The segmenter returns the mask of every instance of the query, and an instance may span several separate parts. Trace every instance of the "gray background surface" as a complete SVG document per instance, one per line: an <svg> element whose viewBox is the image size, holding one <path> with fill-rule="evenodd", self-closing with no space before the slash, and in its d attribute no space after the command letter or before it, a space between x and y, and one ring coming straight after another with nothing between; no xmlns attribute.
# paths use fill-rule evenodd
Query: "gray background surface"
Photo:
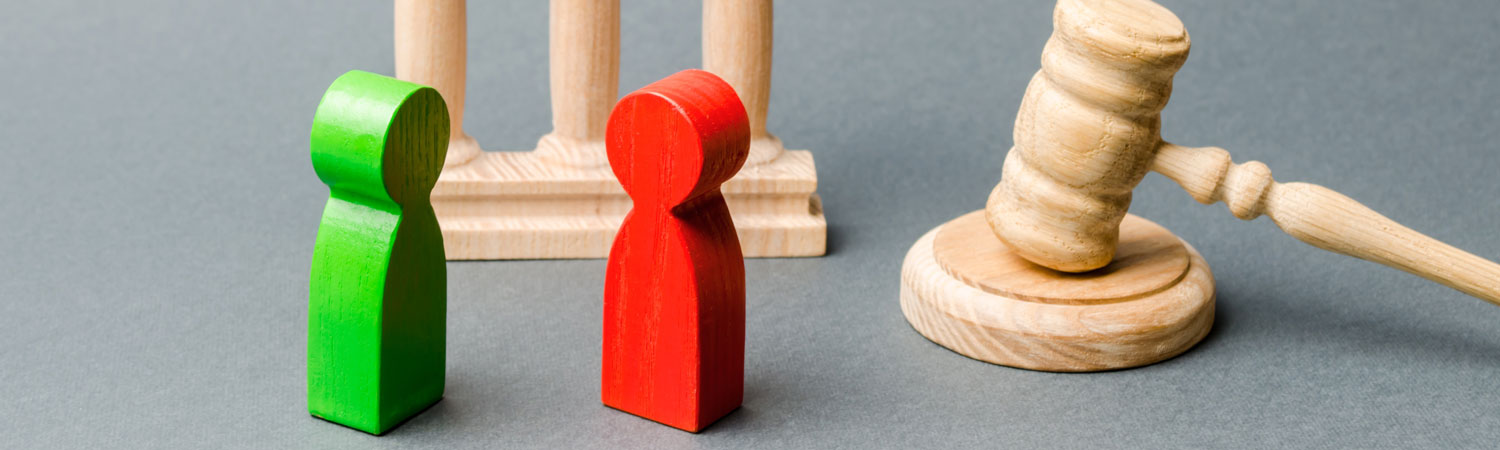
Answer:
<svg viewBox="0 0 1500 450"><path fill-rule="evenodd" d="M1213 334L1184 356L1144 368L1096 374L1051 374L993 366L946 351L913 332L898 310L898 266L911 243L930 227L981 206L997 178L1021 95L1050 31L1050 1L786 1L778 5L770 129L792 147L814 150L829 224L830 254L820 259L749 260L746 396L743 408L697 436L602 407L597 386L603 260L450 263L447 399L385 437L373 437L308 417L304 406L307 270L326 190L311 171L306 140L313 111L326 85L350 68L392 74L392 8L384 1L4 1L0 22L0 448L409 448L1330 447L1485 447L1500 436L1500 309L1394 270L1316 250L1281 234L1269 221L1240 222L1221 206L1200 206L1159 174L1144 180L1132 211L1172 229L1203 252L1218 279L1219 310ZM1500 9L1494 1L1162 1L1187 23L1195 45L1164 116L1165 136L1176 143L1225 146L1240 161L1265 160L1280 180L1320 182L1397 220L1484 257L1500 257L1496 235L1500 126ZM475 1L470 6L468 129L487 149L527 149L549 128L544 1ZM628 0L623 7L621 94L700 61L698 2Z"/></svg>

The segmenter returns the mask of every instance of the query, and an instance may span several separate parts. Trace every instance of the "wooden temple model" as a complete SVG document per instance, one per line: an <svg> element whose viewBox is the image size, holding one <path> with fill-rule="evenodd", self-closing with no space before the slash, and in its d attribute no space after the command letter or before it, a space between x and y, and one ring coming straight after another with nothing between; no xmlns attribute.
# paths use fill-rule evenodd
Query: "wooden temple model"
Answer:
<svg viewBox="0 0 1500 450"><path fill-rule="evenodd" d="M550 90L553 128L532 151L485 152L463 129L467 47L465 0L397 1L395 12L395 53L397 78L435 87L447 101L452 129L445 165L430 198L442 230L448 260L605 258L631 202L609 168L604 143L607 119L618 98L620 7L619 0L552 0L550 4L549 46ZM766 131L772 55L772 0L705 0L703 7L703 68L730 82L745 105L751 124L751 152L743 170L722 186L746 257L821 256L826 250L826 222L816 190L817 178L812 154L804 150L785 151L780 140ZM664 75L682 68L665 68Z"/></svg>

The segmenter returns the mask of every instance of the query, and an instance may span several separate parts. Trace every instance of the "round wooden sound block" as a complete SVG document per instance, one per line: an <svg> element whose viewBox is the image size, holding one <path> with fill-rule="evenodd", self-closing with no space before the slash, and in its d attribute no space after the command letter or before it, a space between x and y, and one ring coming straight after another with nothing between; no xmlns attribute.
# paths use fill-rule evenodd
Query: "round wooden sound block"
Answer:
<svg viewBox="0 0 1500 450"><path fill-rule="evenodd" d="M926 233L910 250L903 264L901 302L903 313L915 329L929 339L960 354L991 363L1036 370L1066 372L1100 371L1146 365L1176 356L1199 342L1211 328L1214 314L1214 280L1203 257L1169 231L1154 223L1130 214L1123 220L1115 259L1105 267L1085 273L1065 273L1038 266L1018 256L992 233L981 210L961 216Z"/></svg>

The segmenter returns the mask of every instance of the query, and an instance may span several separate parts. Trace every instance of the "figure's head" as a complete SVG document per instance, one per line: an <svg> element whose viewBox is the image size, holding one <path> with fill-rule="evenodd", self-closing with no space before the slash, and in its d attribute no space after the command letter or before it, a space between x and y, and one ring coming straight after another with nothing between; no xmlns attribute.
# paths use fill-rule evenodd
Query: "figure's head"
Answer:
<svg viewBox="0 0 1500 450"><path fill-rule="evenodd" d="M1100 268L1112 260L1118 239L1118 227L1129 206L1132 190L1148 170L1161 141L1159 114L1171 94L1172 77L1187 57L1190 44L1186 30L1174 14L1149 0L1059 0L1054 15L1054 31L1042 53L1042 68L1030 82L1015 123L1014 145L1005 160L1001 181L989 198L985 214L995 234L1028 260L1056 270L1078 272Z"/></svg>
<svg viewBox="0 0 1500 450"><path fill-rule="evenodd" d="M731 85L709 72L693 69L680 72L646 86L625 96L616 105L607 122L606 145L611 168L637 208L658 207L670 209L709 192L717 192L721 184L733 177L745 163L749 149L749 124L745 108Z"/></svg>
<svg viewBox="0 0 1500 450"><path fill-rule="evenodd" d="M358 70L343 74L331 85L318 106L311 133L311 156L315 172L336 196L350 194L403 206L412 203L426 203L441 171L449 139L449 119L445 103L437 91L432 88Z"/></svg>

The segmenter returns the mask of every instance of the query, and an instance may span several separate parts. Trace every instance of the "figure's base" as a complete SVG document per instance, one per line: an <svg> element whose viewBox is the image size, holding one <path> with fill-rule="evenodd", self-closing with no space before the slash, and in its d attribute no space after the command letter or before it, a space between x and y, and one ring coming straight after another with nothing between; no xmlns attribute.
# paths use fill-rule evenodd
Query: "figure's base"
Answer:
<svg viewBox="0 0 1500 450"><path fill-rule="evenodd" d="M1129 214L1121 224L1121 237L1115 261L1103 268L1080 274L1058 272L1025 261L993 235L981 210L961 216L926 233L910 250L903 264L900 299L903 313L915 329L929 339L960 354L991 363L1035 370L1063 372L1101 371L1147 365L1179 355L1200 341L1211 328L1214 315L1214 282L1207 264L1196 251L1156 223Z"/></svg>
<svg viewBox="0 0 1500 450"><path fill-rule="evenodd" d="M679 417L673 420L648 414L638 409L634 409L621 405L604 402L604 405L612 409L667 426L691 433L697 434L740 408L739 404L707 414L705 418Z"/></svg>
<svg viewBox="0 0 1500 450"><path fill-rule="evenodd" d="M439 397L417 408L413 411L385 424L381 424L349 420L344 417L326 414L310 410L310 417L376 436L381 436L401 426L440 403L443 397Z"/></svg>
<svg viewBox="0 0 1500 450"><path fill-rule="evenodd" d="M442 229L446 256L450 260L530 259L607 258L615 234L632 204L608 166L575 167L553 162L535 152L482 152L470 162L444 169L430 197ZM826 222L816 190L817 179L812 154L807 151L788 151L773 160L746 168L722 186L746 257L796 257L823 256L826 245Z"/></svg>

